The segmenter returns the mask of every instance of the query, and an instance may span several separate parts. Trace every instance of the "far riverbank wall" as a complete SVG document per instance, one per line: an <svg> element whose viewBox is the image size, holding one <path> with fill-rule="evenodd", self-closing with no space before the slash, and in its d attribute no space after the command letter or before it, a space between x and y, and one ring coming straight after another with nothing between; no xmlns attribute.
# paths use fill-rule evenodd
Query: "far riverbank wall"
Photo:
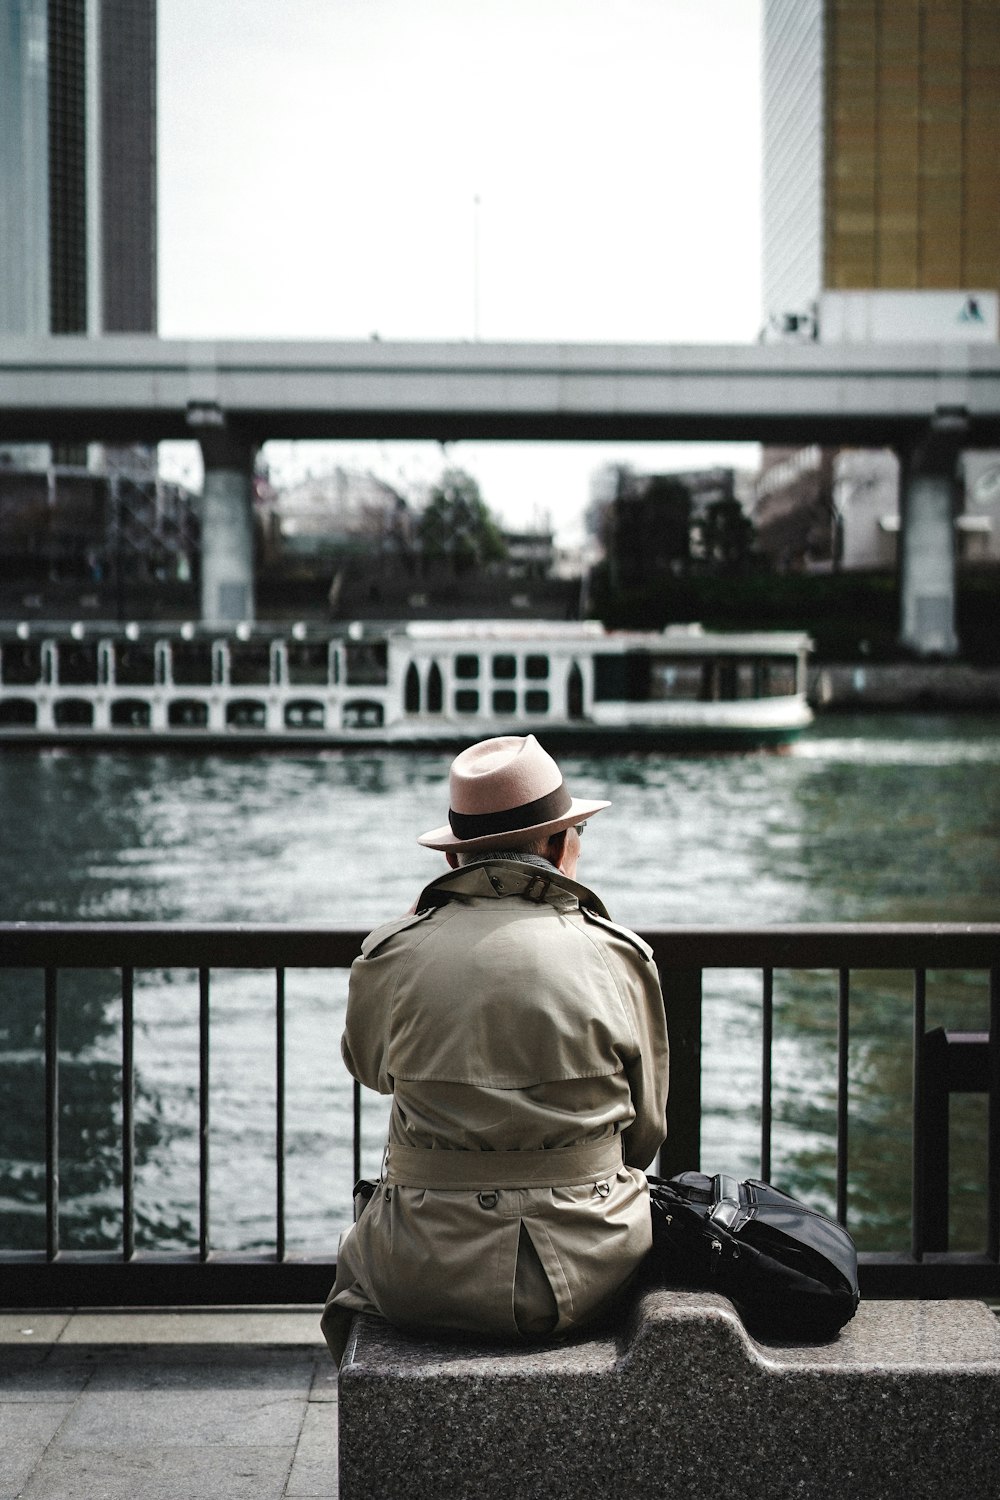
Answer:
<svg viewBox="0 0 1000 1500"><path fill-rule="evenodd" d="M1000 711L1000 668L981 668L955 663L907 663L867 665L846 664L813 665L808 673L808 698L815 710L893 710Z"/></svg>

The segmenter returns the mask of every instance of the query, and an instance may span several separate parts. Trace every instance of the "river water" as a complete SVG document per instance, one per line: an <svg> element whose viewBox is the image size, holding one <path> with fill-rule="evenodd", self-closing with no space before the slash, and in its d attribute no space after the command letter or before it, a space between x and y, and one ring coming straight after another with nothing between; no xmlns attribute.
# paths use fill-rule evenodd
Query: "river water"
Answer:
<svg viewBox="0 0 1000 1500"><path fill-rule="evenodd" d="M677 757L647 753L565 758L566 779L576 794L610 798L614 806L587 827L579 876L599 892L615 918L637 928L675 923L997 921L1000 904L1000 717L854 716L824 716L788 755ZM56 750L0 754L0 920L332 923L365 928L404 911L444 863L414 840L446 814L448 754L402 752L221 755ZM212 1240L216 1249L253 1249L273 1239L273 976L238 972L217 978L212 991ZM137 974L137 1237L140 1249L197 1244L197 982L190 973ZM310 972L288 974L288 1242L292 1252L329 1253L349 1216L351 1091L338 1054L347 976ZM66 974L61 983L63 1244L78 1248L119 1243L120 979L103 972ZM863 1248L904 1246L909 1170L910 978L884 974L856 977L852 993L850 1220ZM776 975L773 1179L822 1207L832 1206L836 975ZM0 972L0 1244L36 1247L45 1243L39 976ZM703 1164L744 1174L757 1171L760 1004L757 976L706 975ZM954 1247L980 1248L983 1103L971 1095L953 1101ZM930 976L927 1024L986 1029L987 993L981 975ZM385 1107L366 1097L365 1167L377 1169Z"/></svg>

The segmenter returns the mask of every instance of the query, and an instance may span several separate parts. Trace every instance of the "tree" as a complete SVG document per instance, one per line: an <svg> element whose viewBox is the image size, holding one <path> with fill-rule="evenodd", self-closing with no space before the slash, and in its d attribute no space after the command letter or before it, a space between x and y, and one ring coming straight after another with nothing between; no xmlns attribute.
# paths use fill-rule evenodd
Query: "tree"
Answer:
<svg viewBox="0 0 1000 1500"><path fill-rule="evenodd" d="M433 488L419 524L420 545L425 561L447 563L456 575L504 558L507 550L500 525L483 500L476 480L461 469L447 469Z"/></svg>

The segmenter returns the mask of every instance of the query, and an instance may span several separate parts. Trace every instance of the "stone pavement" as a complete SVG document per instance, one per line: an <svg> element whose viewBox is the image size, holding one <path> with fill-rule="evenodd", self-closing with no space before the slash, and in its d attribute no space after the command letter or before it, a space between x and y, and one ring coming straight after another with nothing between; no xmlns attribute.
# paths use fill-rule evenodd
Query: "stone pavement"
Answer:
<svg viewBox="0 0 1000 1500"><path fill-rule="evenodd" d="M337 1373L319 1331L320 1307L305 1309L0 1313L0 1500L279 1500L333 1500L337 1495Z"/></svg>

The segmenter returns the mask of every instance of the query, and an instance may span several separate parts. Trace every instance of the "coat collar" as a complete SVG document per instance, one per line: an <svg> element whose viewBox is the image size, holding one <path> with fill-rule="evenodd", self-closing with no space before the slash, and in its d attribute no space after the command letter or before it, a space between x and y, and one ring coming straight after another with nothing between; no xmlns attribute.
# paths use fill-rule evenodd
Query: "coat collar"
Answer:
<svg viewBox="0 0 1000 1500"><path fill-rule="evenodd" d="M417 900L416 910L443 905L453 900L494 899L514 896L562 910L573 910L584 907L609 920L609 915L599 897L587 887L567 877L546 861L491 860L487 857L480 862L449 871L426 887Z"/></svg>

